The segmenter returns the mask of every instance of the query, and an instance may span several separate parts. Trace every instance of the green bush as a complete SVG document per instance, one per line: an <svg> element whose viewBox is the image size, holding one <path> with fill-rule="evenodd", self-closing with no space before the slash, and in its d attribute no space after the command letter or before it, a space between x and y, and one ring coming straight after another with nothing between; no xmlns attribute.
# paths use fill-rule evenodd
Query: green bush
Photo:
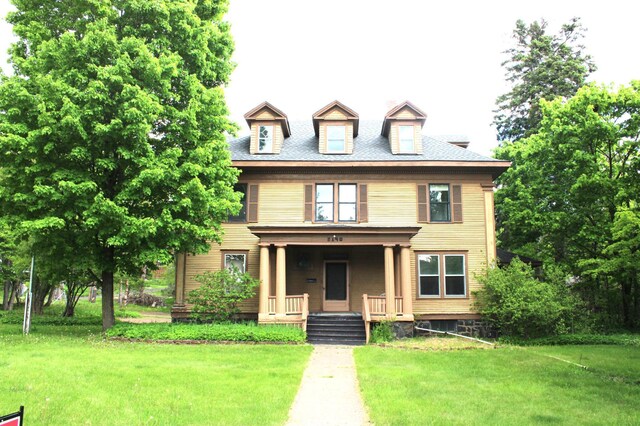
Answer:
<svg viewBox="0 0 640 426"><path fill-rule="evenodd" d="M293 343L303 343L306 339L306 335L302 329L283 325L258 325L254 323L233 324L235 323L197 324L130 324L120 323L106 331L107 337L115 337L146 340L190 340L236 342L270 342Z"/></svg>
<svg viewBox="0 0 640 426"><path fill-rule="evenodd" d="M201 283L200 287L190 292L188 296L188 302L193 304L191 316L196 320L205 321L228 321L239 312L238 303L255 295L255 289L260 282L247 273L240 273L236 268L232 269L225 269L215 272L206 272L196 277L197 281Z"/></svg>
<svg viewBox="0 0 640 426"><path fill-rule="evenodd" d="M383 343L392 341L394 339L393 328L393 322L389 321L383 321L375 324L372 331L370 339L371 343Z"/></svg>
<svg viewBox="0 0 640 426"><path fill-rule="evenodd" d="M475 293L476 298L475 307L487 322L499 331L501 335L529 338L566 333L576 311L576 301L570 294L563 276L557 272L550 272L544 280L536 279L534 271L531 267L516 258L506 268L489 267L487 273L476 277L484 287Z"/></svg>
<svg viewBox="0 0 640 426"><path fill-rule="evenodd" d="M524 346L545 346L568 345L608 345L631 346L640 346L640 335L620 334L614 334L610 335L602 334L566 334L564 335L559 335L533 339L525 339L514 337L506 337L500 338L500 342Z"/></svg>

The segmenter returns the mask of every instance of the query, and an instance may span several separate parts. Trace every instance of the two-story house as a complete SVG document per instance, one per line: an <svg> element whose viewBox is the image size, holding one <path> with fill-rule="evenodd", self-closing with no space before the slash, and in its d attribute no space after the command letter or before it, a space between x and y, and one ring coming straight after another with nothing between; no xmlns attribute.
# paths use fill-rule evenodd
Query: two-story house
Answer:
<svg viewBox="0 0 640 426"><path fill-rule="evenodd" d="M195 276L205 271L234 266L259 278L260 286L255 297L241 305L242 313L263 323L298 323L305 326L309 314L336 312L356 313L368 323L386 319L412 326L417 321L454 330L469 331L480 318L472 309L473 291L480 287L473 274L481 272L496 257L493 193L495 178L506 170L510 163L482 156L467 150L467 138L451 136L422 136L427 115L409 101L393 107L380 122L361 121L355 111L336 100L317 111L308 122L289 122L286 114L265 101L244 115L251 131L249 136L230 140L233 164L242 171L236 189L244 194L242 211L224 225L224 243L213 243L208 255L180 255L177 260L176 302L171 315L175 320L189 316L189 307L185 303L188 293L198 285Z"/></svg>

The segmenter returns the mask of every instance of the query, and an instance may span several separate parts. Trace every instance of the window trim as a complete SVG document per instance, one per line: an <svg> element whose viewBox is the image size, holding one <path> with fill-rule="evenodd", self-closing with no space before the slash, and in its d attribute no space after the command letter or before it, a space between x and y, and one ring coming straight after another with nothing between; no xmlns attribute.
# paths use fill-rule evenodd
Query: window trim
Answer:
<svg viewBox="0 0 640 426"><path fill-rule="evenodd" d="M469 279L468 251L460 250L442 251L414 251L415 257L416 291L416 299L424 300L427 299L469 299ZM419 261L421 255L437 255L439 258L439 296L422 295L420 292L420 278ZM464 294L458 295L446 295L446 272L445 257L448 256L463 256L464 288ZM461 276L459 275L451 275L454 276Z"/></svg>
<svg viewBox="0 0 640 426"><path fill-rule="evenodd" d="M243 272L248 272L249 268L249 250L221 250L221 263L220 270L226 269L226 255L244 255L244 265L245 271Z"/></svg>
<svg viewBox="0 0 640 426"><path fill-rule="evenodd" d="M427 192L428 214L428 223L453 223L452 210L452 183L427 183ZM448 207L448 220L433 220L432 215L432 205L435 203L432 203L430 193L431 195L431 186L435 186L437 185L445 185L448 187L449 201L446 203ZM436 204L446 204L444 203L440 202Z"/></svg>
<svg viewBox="0 0 640 426"><path fill-rule="evenodd" d="M398 134L398 154L416 154L416 144L415 129L415 125L411 124L398 124L397 128ZM411 128L412 133L411 142L411 150L402 150L402 142L403 140L401 136L401 128Z"/></svg>
<svg viewBox="0 0 640 426"><path fill-rule="evenodd" d="M318 181L312 183L313 187L313 223L359 223L360 219L360 190L361 184L356 182L330 182ZM317 207L318 203L317 198L317 185L333 185L333 191L332 205L333 209L333 220L317 220ZM339 195L339 188L344 185L351 185L355 186L355 202L340 202ZM355 211L355 220L339 220L339 210L341 205L350 204L354 205ZM327 202L321 202L324 204L330 204Z"/></svg>
<svg viewBox="0 0 640 426"><path fill-rule="evenodd" d="M272 124L258 124L257 141L257 148L256 152L259 154L270 154L274 153L275 137L275 126ZM261 134L261 128L271 128L270 136L271 136L269 149L264 149L264 150L260 148Z"/></svg>
<svg viewBox="0 0 640 426"><path fill-rule="evenodd" d="M347 152L347 124L325 124L325 140L326 138L325 152L329 154L343 154ZM343 130L343 137L342 139L343 145L341 150L330 150L329 128L339 128L340 126Z"/></svg>

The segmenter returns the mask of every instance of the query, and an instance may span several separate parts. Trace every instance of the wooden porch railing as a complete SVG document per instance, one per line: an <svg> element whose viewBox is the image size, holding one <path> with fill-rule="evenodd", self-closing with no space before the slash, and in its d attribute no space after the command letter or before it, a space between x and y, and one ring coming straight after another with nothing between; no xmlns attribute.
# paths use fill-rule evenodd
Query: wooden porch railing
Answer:
<svg viewBox="0 0 640 426"><path fill-rule="evenodd" d="M309 313L308 302L308 294L294 295L285 296L285 314L287 318L287 322L300 322L302 329L306 331L307 318ZM268 312L269 316L274 316L274 321L275 323L276 307L276 296L268 296Z"/></svg>
<svg viewBox="0 0 640 426"><path fill-rule="evenodd" d="M368 307L372 318L379 317L386 317L387 313L386 304L386 296L371 296L363 295L363 308L364 306L364 296L368 296L366 298L368 301ZM402 315L404 311L403 308L403 301L402 297L395 297L395 309L396 315Z"/></svg>

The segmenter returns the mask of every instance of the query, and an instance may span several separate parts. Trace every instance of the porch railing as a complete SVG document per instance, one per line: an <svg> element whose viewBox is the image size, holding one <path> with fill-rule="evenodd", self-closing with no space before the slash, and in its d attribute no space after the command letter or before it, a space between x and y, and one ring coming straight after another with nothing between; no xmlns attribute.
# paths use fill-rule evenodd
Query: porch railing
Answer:
<svg viewBox="0 0 640 426"><path fill-rule="evenodd" d="M365 301L369 301L367 305L372 318L379 317L386 317L387 313L387 304L385 296L371 296L363 295L363 310L365 305ZM396 315L402 315L404 311L403 306L403 301L402 297L395 297L395 309Z"/></svg>
<svg viewBox="0 0 640 426"><path fill-rule="evenodd" d="M291 295L285 296L285 314L288 322L300 323L302 328L306 331L307 318L309 313L308 302L308 294L300 295ZM274 317L274 322L278 322L275 318L276 312L276 296L268 296L268 315Z"/></svg>
<svg viewBox="0 0 640 426"><path fill-rule="evenodd" d="M367 294L363 294L362 299L363 297L362 306L362 316L365 326L365 336L366 338L365 343L368 344L370 337L370 329L371 317L369 307L368 297Z"/></svg>

